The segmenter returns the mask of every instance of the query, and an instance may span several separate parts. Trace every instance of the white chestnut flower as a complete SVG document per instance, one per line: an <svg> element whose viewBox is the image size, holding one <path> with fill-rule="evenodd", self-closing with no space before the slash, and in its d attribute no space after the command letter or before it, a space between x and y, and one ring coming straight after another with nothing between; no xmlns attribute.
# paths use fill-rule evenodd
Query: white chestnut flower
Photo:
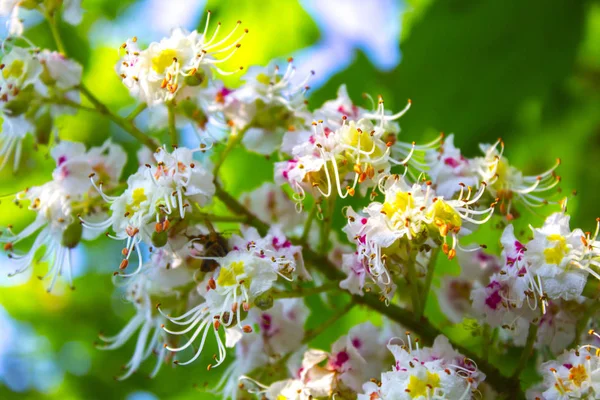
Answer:
<svg viewBox="0 0 600 400"><path fill-rule="evenodd" d="M504 148L504 143L499 140L492 145L486 144L479 144L484 156L470 160L474 165L474 169L479 176L480 180L487 182L490 195L499 199L500 212L510 220L519 216L518 212L513 206L515 202L521 202L526 208L539 207L548 203L546 197L548 192L560 183L561 178L555 174L555 170L560 164L559 158L553 167L535 176L525 176L520 170L509 164L508 160L503 156Z"/></svg>
<svg viewBox="0 0 600 400"><path fill-rule="evenodd" d="M254 329L245 322L248 312L262 294L272 289L278 276L288 280L294 280L302 270L296 266L301 264L300 248L288 246L276 236L268 235L261 239L254 228L242 231L243 237L232 237L229 245L232 250L223 257L214 257L200 256L196 257L205 260L214 260L219 266L216 271L207 274L203 281L198 287L198 292L205 300L179 317L166 316L171 323L183 327L179 330L165 329L171 335L184 335L193 331L190 339L181 346L168 346L167 349L174 352L180 352L191 346L201 334L200 343L192 358L184 362L176 361L177 364L186 365L196 360L202 353L208 335L212 331L218 346L218 353L213 364L209 364L209 368L217 367L226 359L225 345L232 348L241 338L243 333L251 333ZM225 330L226 344L223 343L220 332L221 326Z"/></svg>
<svg viewBox="0 0 600 400"><path fill-rule="evenodd" d="M180 89L185 86L194 86L199 88L211 78L213 69L223 74L228 74L216 66L232 57L240 46L240 42L246 34L247 30L235 39L231 39L242 24L239 20L234 29L222 39L217 39L221 24L220 23L212 35L208 34L208 28L210 17L209 11L204 32L200 34L196 31L188 32L182 29L174 29L169 38L164 38L159 42L153 42L145 49L141 50L138 45L136 37L128 40L120 47L126 52L117 65L117 71L132 94L151 106L174 100Z"/></svg>
<svg viewBox="0 0 600 400"><path fill-rule="evenodd" d="M137 251L138 267L134 272L122 276L129 276L142 270L143 261L139 244L142 243L159 245L153 242L166 240L166 233L172 220L184 220L187 209L191 209L193 202L202 207L211 201L215 190L212 174L204 167L192 159L194 151L181 147L170 153L160 147L154 154L156 164L143 166L134 174L128 178L126 190L120 196L109 196L104 193L102 180L96 183L94 174L90 176L91 181L105 201L109 202L111 214L105 221L95 222L82 220L85 227L99 231L105 231L111 227L115 235L107 234L112 238L118 240L126 240L126 245L123 251L124 258L119 269L126 269L133 250ZM159 239L155 235L162 235Z"/></svg>
<svg viewBox="0 0 600 400"><path fill-rule="evenodd" d="M102 350L114 350L121 347L137 334L136 345L132 358L124 365L125 372L115 379L122 380L126 379L136 372L144 361L156 356L155 366L149 375L152 379L159 371L161 366L169 356L165 345L168 339L163 327L166 322L166 318L156 310L156 302L168 299L179 299L183 294L178 290L193 281L192 271L184 266L178 266L175 261L179 257L162 248L154 253L142 272L125 281L125 298L136 308L136 313L119 333L113 336L107 336L100 334L99 338L103 343L96 346Z"/></svg>
<svg viewBox="0 0 600 400"><path fill-rule="evenodd" d="M441 246L444 253L451 259L455 257L459 236L470 232L472 225L483 224L492 217L494 204L484 209L475 208L484 191L485 184L476 194L471 189L463 187L457 199L448 199L436 196L430 182L423 184L408 184L402 176L394 175L386 178L382 181L380 190L385 194L384 202L371 202L359 215L350 206L346 213L348 223L343 230L357 246L358 255L367 263L367 272L386 287L386 293L391 290L392 280L386 264L394 263L403 265L420 252L427 252L429 248Z"/></svg>
<svg viewBox="0 0 600 400"><path fill-rule="evenodd" d="M42 278L50 277L48 292L52 290L58 276L64 276L72 287L71 260L71 250L83 239L92 240L99 233L81 224L73 210L73 203L83 200L83 195L89 192L91 187L89 180L81 178L79 174L89 174L94 168L104 171L108 184L116 182L125 162L125 152L108 141L101 147L91 148L87 153L84 146L77 143L63 142L53 150L52 155L58 164L53 174L53 180L40 186L30 188L17 194L16 202L29 202L28 208L37 214L33 223L17 234L9 228L9 234L0 236L0 242L5 243L5 250L16 250L9 256L15 267L10 276L26 271L36 261L36 253L44 248L44 252L40 260L48 262L50 271ZM35 235L35 239L28 252L21 254L13 247L21 241Z"/></svg>
<svg viewBox="0 0 600 400"><path fill-rule="evenodd" d="M417 341L415 348L409 336L407 345L399 339L402 345L395 344L393 339L387 347L393 354L396 361L391 371L382 373L380 380L367 382L363 386L363 393L358 395L359 400L379 399L384 400L405 400L452 399L463 400L476 398L476 390L479 383L485 379L485 375L478 371L474 362L457 353L451 346L446 338L439 335L431 348L419 348Z"/></svg>

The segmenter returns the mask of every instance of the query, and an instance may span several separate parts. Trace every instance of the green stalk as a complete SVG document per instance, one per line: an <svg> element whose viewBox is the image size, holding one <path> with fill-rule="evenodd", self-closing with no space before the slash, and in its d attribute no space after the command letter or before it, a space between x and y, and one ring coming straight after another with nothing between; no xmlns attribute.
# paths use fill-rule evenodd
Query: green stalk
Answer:
<svg viewBox="0 0 600 400"><path fill-rule="evenodd" d="M213 175L216 177L226 158L236 145L240 143L243 138L246 131L247 131L248 127L247 127L238 132L233 131L228 140L227 144L225 148L221 153L217 161L213 170Z"/></svg>
<svg viewBox="0 0 600 400"><path fill-rule="evenodd" d="M434 274L435 268L436 263L439 252L439 246L438 248L434 248L431 252L430 258L429 262L427 266L427 272L425 280L425 284L423 290L422 307L421 307L417 316L419 318L424 315Z"/></svg>
<svg viewBox="0 0 600 400"><path fill-rule="evenodd" d="M533 352L533 348L537 337L538 325L531 323L529 327L528 335L526 343L518 363L512 375L513 378L517 379L525 367L530 357Z"/></svg>
<svg viewBox="0 0 600 400"><path fill-rule="evenodd" d="M310 232L311 227L315 217L318 209L316 201L315 202L308 215L303 228L303 233L301 237L301 242L306 242L308 239Z"/></svg>
<svg viewBox="0 0 600 400"><path fill-rule="evenodd" d="M276 291L272 292L273 299L294 298L309 296L335 290L340 288L338 282L329 282L319 286L315 287L305 288L301 287L293 291Z"/></svg>
<svg viewBox="0 0 600 400"><path fill-rule="evenodd" d="M177 147L178 143L178 136L176 126L176 121L175 108L174 104L171 102L167 104L168 114L168 123L170 140L173 147Z"/></svg>
<svg viewBox="0 0 600 400"><path fill-rule="evenodd" d="M67 55L65 47L59 32L55 17L48 14L49 13L44 13L49 25L53 39L59 52L66 56Z"/></svg>
<svg viewBox="0 0 600 400"><path fill-rule="evenodd" d="M335 204L337 196L336 192L332 192L332 193L326 201L328 207L327 214L322 223L321 230L319 248L319 253L326 253L329 242L329 235L332 227Z"/></svg>
<svg viewBox="0 0 600 400"><path fill-rule="evenodd" d="M147 104L145 103L141 103L136 106L136 107L125 119L129 122L133 123L136 117L140 114L147 108Z"/></svg>
<svg viewBox="0 0 600 400"><path fill-rule="evenodd" d="M407 275L413 309L413 311L417 320L420 320L422 315L421 299L421 295L419 287L419 283L416 271L415 264L415 260L410 260L407 264Z"/></svg>
<svg viewBox="0 0 600 400"><path fill-rule="evenodd" d="M160 145L152 138L137 128L132 121L123 118L111 112L106 105L105 105L92 94L82 83L78 88L83 95L88 99L100 114L104 115L140 142L145 145L154 152Z"/></svg>

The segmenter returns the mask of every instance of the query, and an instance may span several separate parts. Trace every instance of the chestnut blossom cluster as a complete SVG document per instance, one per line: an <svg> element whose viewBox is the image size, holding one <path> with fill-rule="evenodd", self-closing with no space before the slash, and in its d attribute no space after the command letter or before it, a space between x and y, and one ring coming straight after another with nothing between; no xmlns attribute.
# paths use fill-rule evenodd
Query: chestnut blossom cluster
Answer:
<svg viewBox="0 0 600 400"><path fill-rule="evenodd" d="M149 38L129 38L120 48L114 75L140 104L127 117L100 102L82 83L82 67L60 52L37 48L24 36L6 42L0 65L0 169L10 165L17 175L37 161L20 157L38 148L46 150L56 165L44 182L10 195L17 207L28 208L33 222L2 227L0 240L9 260L1 267L11 276L43 268L46 289L60 295L65 282L73 288L73 254L91 242L106 247L112 238L120 248L95 262L114 266L112 280L131 317L118 331L101 333L96 346L102 350L117 350L126 362L117 379L123 381L142 369L155 378L164 366L206 365L207 390L222 398L297 399L464 399L493 398L493 392L511 398L521 398L519 374L528 364L535 364L541 382L529 386L528 399L598 398L598 349L581 332L597 327L595 307L600 282L600 221L592 233L571 227L556 171L561 161L535 175L525 175L505 156L503 140L480 145L480 152L472 157L463 156L452 135L442 135L430 142L406 141L398 122L413 104L394 114L384 107L384 99L365 96L367 105L354 104L345 85L340 86L336 98L314 108L307 100L311 76L297 76L293 62L250 67L237 85L225 86L220 77L241 71L224 71L248 32L239 21L227 33L209 23L210 11L202 32L178 29L155 43ZM81 109L107 117L139 142L133 162L127 163L128 154L114 138L92 147L65 139L54 125L55 118ZM252 166L230 166L225 161L233 149L265 155L273 170L269 182L255 182ZM80 20L80 2L64 0L37 4L52 25L57 12L69 23ZM0 15L8 16L11 39L24 33L18 12L35 2L0 1ZM253 189L243 194L230 191L222 170L230 168ZM511 377L491 363L523 353ZM178 146L183 129L191 126L197 135L197 144ZM528 213L546 218L523 231L521 222ZM340 338L325 347L315 338L335 330ZM468 329L481 349L457 333ZM137 117L147 119L147 132L137 128ZM483 229L488 244L476 243ZM434 318L437 304L445 322ZM81 105L80 94L92 105Z"/></svg>
<svg viewBox="0 0 600 400"><path fill-rule="evenodd" d="M73 108L64 107L67 103L75 106L80 103L77 88L81 82L82 66L58 52L45 49L41 50L33 47L27 48L10 45L8 51L4 54L0 63L0 116L2 120L2 134L0 138L0 171L13 157L13 171L19 168L25 139L29 136L35 137L36 144L48 144L57 135L53 120L60 115L74 112Z"/></svg>

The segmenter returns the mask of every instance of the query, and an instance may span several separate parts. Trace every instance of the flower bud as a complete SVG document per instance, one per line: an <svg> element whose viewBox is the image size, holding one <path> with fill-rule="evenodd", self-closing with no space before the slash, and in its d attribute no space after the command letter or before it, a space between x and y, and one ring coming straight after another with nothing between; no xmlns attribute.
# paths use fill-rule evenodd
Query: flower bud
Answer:
<svg viewBox="0 0 600 400"><path fill-rule="evenodd" d="M267 292L260 295L255 299L254 303L258 308L262 310L266 310L270 309L273 305L273 298L271 294Z"/></svg>
<svg viewBox="0 0 600 400"><path fill-rule="evenodd" d="M64 230L62 237L61 244L67 248L71 249L77 246L81 239L82 235L82 225L78 219L74 219L72 223Z"/></svg>
<svg viewBox="0 0 600 400"><path fill-rule="evenodd" d="M160 232L155 231L153 232L151 237L152 243L155 247L160 248L166 245L168 238L168 233L164 230Z"/></svg>
<svg viewBox="0 0 600 400"><path fill-rule="evenodd" d="M186 76L184 80L186 85L191 86L197 86L201 85L206 82L206 74L201 70L197 70L195 74L188 76Z"/></svg>

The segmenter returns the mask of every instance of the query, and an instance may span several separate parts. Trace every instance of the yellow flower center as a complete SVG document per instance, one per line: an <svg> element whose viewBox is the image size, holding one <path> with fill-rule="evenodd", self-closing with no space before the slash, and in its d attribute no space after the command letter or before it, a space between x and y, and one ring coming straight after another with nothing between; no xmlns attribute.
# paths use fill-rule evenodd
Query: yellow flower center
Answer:
<svg viewBox="0 0 600 400"><path fill-rule="evenodd" d="M390 202L386 202L383 204L382 211L390 218L395 214L399 212L405 212L406 210L414 207L414 200L412 195L408 192L397 192L394 200Z"/></svg>
<svg viewBox="0 0 600 400"><path fill-rule="evenodd" d="M580 365L572 367L569 371L569 378L574 385L578 387L580 387L582 383L586 381L588 379L588 375L586 369L581 363Z"/></svg>
<svg viewBox="0 0 600 400"><path fill-rule="evenodd" d="M134 188L131 198L131 202L127 204L126 209L127 212L131 213L135 212L139 210L142 202L146 201L148 199L145 193L145 192L144 188L136 188L135 190Z"/></svg>
<svg viewBox="0 0 600 400"><path fill-rule="evenodd" d="M5 66L5 67L2 71L3 77L6 79L11 78L9 77L17 78L21 77L23 74L25 65L23 61L21 60L14 60L9 66Z"/></svg>
<svg viewBox="0 0 600 400"><path fill-rule="evenodd" d="M361 131L355 127L353 123L344 138L344 142L348 145L352 147L360 149L361 151L371 153L370 155L360 155L360 159L366 159L367 157L373 159L381 157L383 153L381 149L375 145L373 140L369 132ZM349 155L355 152L352 150L348 150Z"/></svg>
<svg viewBox="0 0 600 400"><path fill-rule="evenodd" d="M165 69L171 65L177 57L177 51L172 49L165 49L160 52L157 56L152 58L152 68L158 73L164 73Z"/></svg>
<svg viewBox="0 0 600 400"><path fill-rule="evenodd" d="M244 267L244 263L241 261L233 262L227 266L222 267L217 280L217 285L226 287L238 284L237 277L245 273Z"/></svg>
<svg viewBox="0 0 600 400"><path fill-rule="evenodd" d="M440 379L439 375L428 371L427 370L425 379L421 379L413 375L411 375L407 388L409 395L413 398L423 397L428 398L428 394L431 394L435 388L440 388Z"/></svg>
<svg viewBox="0 0 600 400"><path fill-rule="evenodd" d="M446 236L449 230L460 228L462 224L462 221L458 212L447 203L442 200L437 200L434 204L430 214L433 217L434 223L439 229L442 236Z"/></svg>
<svg viewBox="0 0 600 400"><path fill-rule="evenodd" d="M544 254L546 263L551 264L559 265L562 261L565 256L569 251L567 246L566 239L562 236L558 234L552 234L547 237L548 241L555 242L555 245L544 250Z"/></svg>

